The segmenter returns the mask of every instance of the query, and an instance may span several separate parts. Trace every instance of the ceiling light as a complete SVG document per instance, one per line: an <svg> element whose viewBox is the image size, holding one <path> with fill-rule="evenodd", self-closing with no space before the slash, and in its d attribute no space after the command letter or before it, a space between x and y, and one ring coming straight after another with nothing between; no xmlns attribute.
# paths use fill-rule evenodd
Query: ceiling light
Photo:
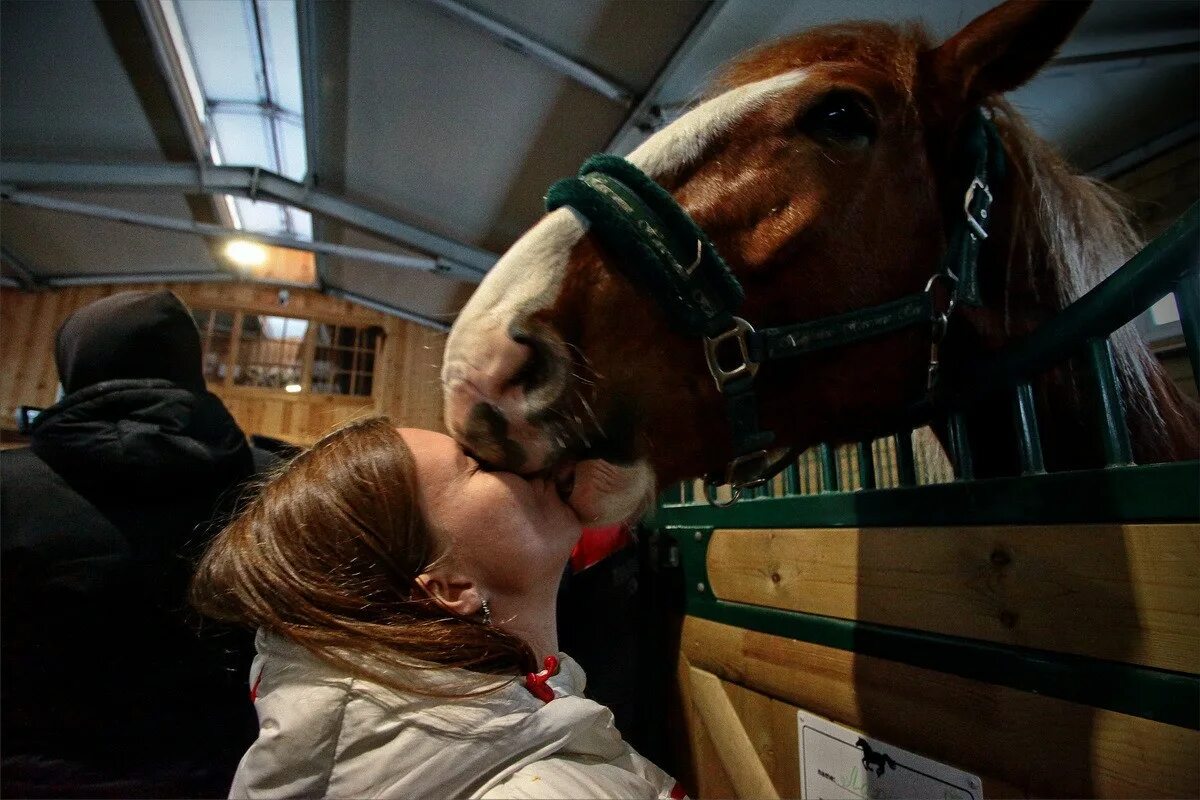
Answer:
<svg viewBox="0 0 1200 800"><path fill-rule="evenodd" d="M224 255L237 266L250 268L263 265L267 261L268 253L265 247L257 243L242 239L235 239L228 242L224 248Z"/></svg>
<svg viewBox="0 0 1200 800"><path fill-rule="evenodd" d="M297 393L301 392L302 388L300 384L293 383L285 386L285 391L289 393Z"/></svg>

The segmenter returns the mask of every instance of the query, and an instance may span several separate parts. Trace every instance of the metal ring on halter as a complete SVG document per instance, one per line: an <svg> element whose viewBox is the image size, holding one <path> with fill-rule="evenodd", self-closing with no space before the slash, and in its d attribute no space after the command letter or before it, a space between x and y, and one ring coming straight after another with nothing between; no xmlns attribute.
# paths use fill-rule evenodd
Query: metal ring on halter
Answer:
<svg viewBox="0 0 1200 800"><path fill-rule="evenodd" d="M705 499L712 505L719 508L726 508L732 506L740 499L741 493L741 488L731 486L731 498L727 501L720 501L717 497L716 493L720 485L706 480L704 483L704 491Z"/></svg>
<svg viewBox="0 0 1200 800"><path fill-rule="evenodd" d="M933 328L933 334L935 341L940 341L945 335L949 320L957 304L957 293L958 277L948 270L944 272L936 273L930 277L924 288L924 292L932 298L933 285L940 279L945 279L949 284L947 291L947 306L942 312L932 311L931 316L931 321Z"/></svg>

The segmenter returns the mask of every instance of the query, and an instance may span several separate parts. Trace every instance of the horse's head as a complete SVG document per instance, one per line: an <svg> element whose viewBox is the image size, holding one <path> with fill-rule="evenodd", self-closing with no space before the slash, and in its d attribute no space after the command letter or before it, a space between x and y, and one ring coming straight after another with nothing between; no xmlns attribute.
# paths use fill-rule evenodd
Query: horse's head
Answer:
<svg viewBox="0 0 1200 800"><path fill-rule="evenodd" d="M756 50L729 67L703 102L649 139L628 158L667 189L708 235L744 286L746 299L738 313L758 328L820 318L879 304L921 290L936 269L945 246L946 215L963 201L951 159L963 121L989 97L1022 85L1055 53L1087 4L1009 2L980 17L944 44L934 48L919 29L858 22L817 29ZM720 469L730 455L730 425L698 342L675 333L656 304L624 276L575 210L562 208L547 215L505 254L468 303L449 337L443 371L448 429L465 445L490 462L527 473L597 458L593 483L608 481L609 502L588 512L605 518L627 514L654 484ZM929 333L914 328L763 368L758 377L761 416L785 444L804 446L825 439L850 439L921 393L929 357ZM875 365L873 370L845 368L852 363Z"/></svg>

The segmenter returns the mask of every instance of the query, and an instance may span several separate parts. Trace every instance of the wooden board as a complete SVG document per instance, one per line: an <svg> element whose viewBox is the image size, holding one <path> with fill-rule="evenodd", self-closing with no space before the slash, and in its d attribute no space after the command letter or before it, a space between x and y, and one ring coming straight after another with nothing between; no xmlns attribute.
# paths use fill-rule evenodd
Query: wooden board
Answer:
<svg viewBox="0 0 1200 800"><path fill-rule="evenodd" d="M14 412L19 405L46 407L54 403L58 379L53 353L56 330L72 311L118 291L169 288L191 307L281 315L349 325L379 325L386 331L382 352L376 363L376 382L373 398L307 394L290 395L283 391L219 385L209 387L227 406L245 432L278 438L300 445L310 444L333 427L369 414L386 414L400 425L442 430L442 404L439 377L445 334L346 301L331 298L314 291L290 288L287 306L280 306L278 289L249 283L215 283L205 284L82 287L34 292L0 290L0 429L15 428Z"/></svg>
<svg viewBox="0 0 1200 800"><path fill-rule="evenodd" d="M727 600L1084 655L1200 674L1200 524L1142 524L1138 525L1016 526L941 528L797 529L716 530L708 551L708 578L716 597Z"/></svg>
<svg viewBox="0 0 1200 800"><path fill-rule="evenodd" d="M685 623L680 647L689 666L763 695L815 713L889 743L982 776L985 796L1080 797L1200 797L1200 732L834 649L753 632L689 616ZM694 685L683 687L685 705L697 698ZM772 781L781 789L788 785L775 769ZM776 734L775 749L789 745Z"/></svg>

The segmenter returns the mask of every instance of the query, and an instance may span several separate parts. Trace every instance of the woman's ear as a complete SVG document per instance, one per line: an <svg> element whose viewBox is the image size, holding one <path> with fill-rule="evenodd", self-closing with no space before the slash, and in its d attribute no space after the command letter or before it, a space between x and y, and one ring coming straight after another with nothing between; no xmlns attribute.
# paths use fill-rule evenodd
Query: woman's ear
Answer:
<svg viewBox="0 0 1200 800"><path fill-rule="evenodd" d="M473 616L483 609L483 596L478 587L471 578L460 573L437 570L418 575L415 580L420 588L446 610L461 616Z"/></svg>

